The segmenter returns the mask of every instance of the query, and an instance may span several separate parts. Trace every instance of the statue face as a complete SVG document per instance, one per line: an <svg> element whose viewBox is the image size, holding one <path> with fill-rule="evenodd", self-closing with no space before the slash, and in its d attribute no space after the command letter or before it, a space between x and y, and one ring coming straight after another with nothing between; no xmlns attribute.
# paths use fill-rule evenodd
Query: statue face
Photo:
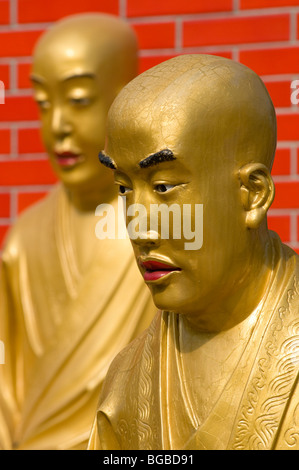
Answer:
<svg viewBox="0 0 299 470"><path fill-rule="evenodd" d="M178 239L170 235L168 239L161 237L161 225L158 230L158 239L148 230L147 237L131 240L139 268L152 293L154 301L158 308L194 315L203 314L214 304L217 296L217 302L229 295L242 279L248 268L245 259L247 240L240 194L240 187L233 157L227 160L221 158L221 134L215 139L215 127L218 123L205 120L196 127L183 116L177 116L175 121L161 122L156 114L149 112L146 119L141 113L139 121L134 120L134 132L124 126L119 130L112 118L108 136L108 144L104 152L116 163L115 180L120 188L120 194L125 196L127 208L133 204L143 204L150 215L150 204L178 204L183 215L184 204L191 207L193 232L196 225L195 204L203 204L203 244L199 250L186 249L186 242L191 241L184 236ZM207 138L209 126L213 126L212 138ZM154 263L167 263L164 268ZM133 219L127 216L127 225ZM154 163L149 163L154 153Z"/></svg>
<svg viewBox="0 0 299 470"><path fill-rule="evenodd" d="M106 116L110 105L116 93L115 87L107 70L99 71L99 60L92 51L87 52L87 48L83 43L70 45L66 42L60 41L59 43L47 44L40 50L34 62L32 77L35 98L39 107L42 126L42 137L54 170L59 178L67 187L89 188L92 183L99 184L107 184L111 178L105 168L99 166L97 157L99 149L103 148L104 143Z"/></svg>

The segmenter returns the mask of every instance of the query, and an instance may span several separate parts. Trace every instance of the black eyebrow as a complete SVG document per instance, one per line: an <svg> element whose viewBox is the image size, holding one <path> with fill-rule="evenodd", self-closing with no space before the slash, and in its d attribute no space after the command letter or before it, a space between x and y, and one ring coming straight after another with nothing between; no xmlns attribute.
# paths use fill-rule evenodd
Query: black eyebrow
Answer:
<svg viewBox="0 0 299 470"><path fill-rule="evenodd" d="M101 152L99 152L98 156L100 163L101 163L105 166L111 169L115 170L117 169L116 165L110 157L106 155L102 150Z"/></svg>
<svg viewBox="0 0 299 470"><path fill-rule="evenodd" d="M157 152L153 154L152 154L143 160L139 162L140 169L141 168L147 168L154 165L167 161L171 161L176 159L172 151L168 149L164 149L162 150Z"/></svg>

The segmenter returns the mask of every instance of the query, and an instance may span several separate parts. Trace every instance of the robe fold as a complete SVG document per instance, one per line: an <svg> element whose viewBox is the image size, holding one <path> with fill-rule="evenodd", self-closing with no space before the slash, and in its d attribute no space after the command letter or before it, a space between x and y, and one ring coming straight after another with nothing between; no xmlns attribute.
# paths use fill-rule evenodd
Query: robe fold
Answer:
<svg viewBox="0 0 299 470"><path fill-rule="evenodd" d="M289 248L282 244L276 235L271 233L273 249L272 272L271 279L255 324L249 339L243 348L238 361L205 421L200 421L185 374L184 361L192 359L192 353L186 358L184 354L184 323L181 316L171 312L158 312L149 328L121 352L112 363L104 384L89 443L89 450L99 449L196 450L248 450L299 449L299 257ZM119 395L120 383L123 389Z"/></svg>
<svg viewBox="0 0 299 470"><path fill-rule="evenodd" d="M91 233L91 241L94 245L94 254L90 263L82 273L78 264L70 219L70 204L62 186L58 186L43 200L22 214L10 233L2 255L0 287L0 339L5 343L5 364L0 366L0 449L85 449L87 444L103 380L110 363L117 353L149 325L157 310L138 270L129 240L97 240L95 233Z"/></svg>

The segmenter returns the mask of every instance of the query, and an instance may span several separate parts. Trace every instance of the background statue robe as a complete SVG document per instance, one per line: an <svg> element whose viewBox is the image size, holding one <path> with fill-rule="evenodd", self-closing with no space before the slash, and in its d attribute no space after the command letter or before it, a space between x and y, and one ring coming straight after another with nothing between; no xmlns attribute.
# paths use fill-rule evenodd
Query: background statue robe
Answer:
<svg viewBox="0 0 299 470"><path fill-rule="evenodd" d="M94 234L94 257L85 272L79 270L70 222L70 204L62 186L58 185L45 199L24 213L19 219L11 231L4 250L1 270L0 315L1 339L5 345L5 364L0 366L0 449L65 449L86 448L101 386L109 364L116 354L121 349L149 324L156 310L137 268L129 240L97 240Z"/></svg>

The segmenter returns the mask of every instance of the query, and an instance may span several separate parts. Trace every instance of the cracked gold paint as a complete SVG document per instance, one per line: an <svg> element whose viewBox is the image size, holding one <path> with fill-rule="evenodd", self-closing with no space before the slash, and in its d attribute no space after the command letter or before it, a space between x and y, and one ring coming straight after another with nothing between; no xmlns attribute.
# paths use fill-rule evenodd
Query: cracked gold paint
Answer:
<svg viewBox="0 0 299 470"><path fill-rule="evenodd" d="M299 334L298 309L299 305L298 256L267 228L267 212L274 198L274 187L270 173L276 146L276 120L274 107L263 83L255 73L242 65L224 58L196 54L177 57L157 66L131 81L116 98L109 112L105 155L113 161L116 169L112 170L128 205L137 203L147 206L158 203L203 204L203 246L198 252L184 250L184 240L166 239L148 232L147 236L131 241L142 276L146 272L145 261L162 260L176 269L157 280L146 281L151 291L156 306L161 309L146 332L116 357L109 370L100 400L89 445L91 449L299 449L298 408ZM140 165L141 161L166 149L173 153L174 159L157 162L145 168Z"/></svg>

